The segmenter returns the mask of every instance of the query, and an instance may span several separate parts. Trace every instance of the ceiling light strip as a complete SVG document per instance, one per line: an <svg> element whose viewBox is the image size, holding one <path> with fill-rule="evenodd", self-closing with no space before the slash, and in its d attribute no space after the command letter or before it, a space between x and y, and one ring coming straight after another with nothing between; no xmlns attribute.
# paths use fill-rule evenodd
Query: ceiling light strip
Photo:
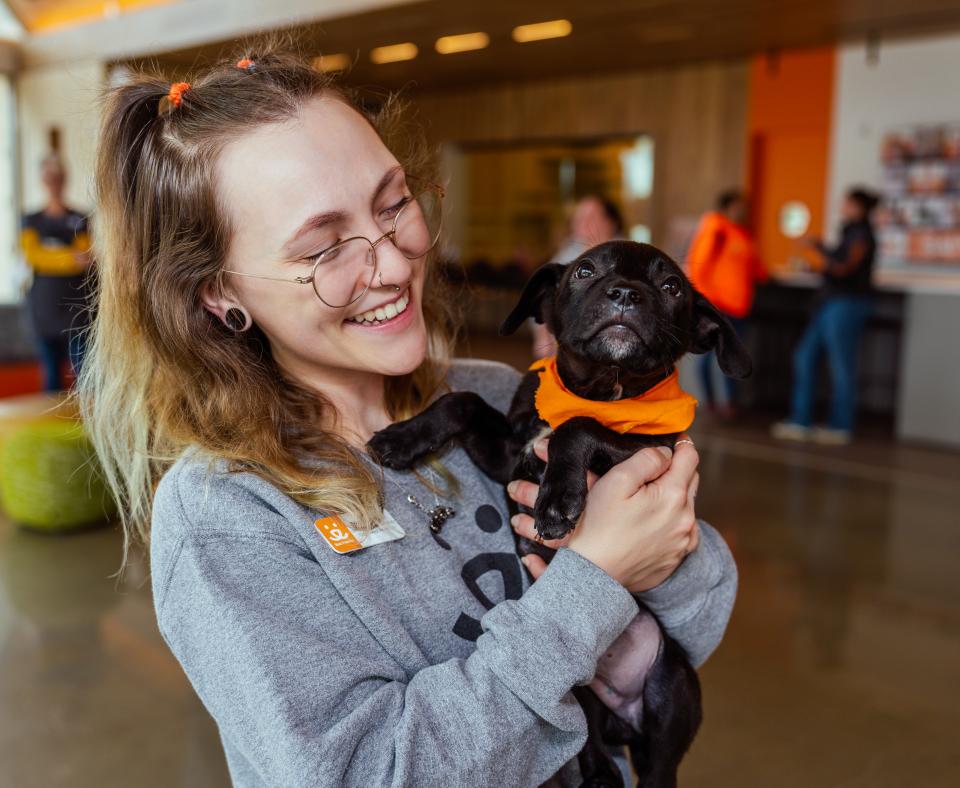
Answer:
<svg viewBox="0 0 960 788"><path fill-rule="evenodd" d="M463 34L444 36L437 39L435 43L435 48L438 53L443 54L453 54L486 48L489 44L490 40L488 35L484 32L472 32Z"/></svg>
<svg viewBox="0 0 960 788"><path fill-rule="evenodd" d="M377 65L410 60L415 58L418 54L418 49L416 45L409 42L401 43L374 48L370 53L370 60Z"/></svg>
<svg viewBox="0 0 960 788"><path fill-rule="evenodd" d="M513 28L512 35L515 42L524 43L568 36L572 31L572 23L565 19L559 19L543 22L523 25Z"/></svg>

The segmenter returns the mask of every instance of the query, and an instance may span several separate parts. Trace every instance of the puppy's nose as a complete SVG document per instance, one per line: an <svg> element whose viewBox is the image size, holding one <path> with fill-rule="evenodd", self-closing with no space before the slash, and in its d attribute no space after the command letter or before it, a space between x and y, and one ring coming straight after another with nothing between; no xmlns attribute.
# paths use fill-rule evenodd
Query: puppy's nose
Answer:
<svg viewBox="0 0 960 788"><path fill-rule="evenodd" d="M608 298L616 304L623 307L628 307L639 303L641 299L640 293L636 290L632 288L623 286L619 286L609 288L606 293Z"/></svg>

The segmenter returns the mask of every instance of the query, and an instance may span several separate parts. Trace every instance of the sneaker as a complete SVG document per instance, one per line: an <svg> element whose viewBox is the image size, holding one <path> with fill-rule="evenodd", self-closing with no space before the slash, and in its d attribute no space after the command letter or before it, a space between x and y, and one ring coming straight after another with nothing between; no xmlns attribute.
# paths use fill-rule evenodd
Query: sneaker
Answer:
<svg viewBox="0 0 960 788"><path fill-rule="evenodd" d="M795 423L788 421L780 421L771 426L771 435L777 439L803 442L809 440L812 432L811 428Z"/></svg>
<svg viewBox="0 0 960 788"><path fill-rule="evenodd" d="M852 439L852 435L850 431L824 427L816 427L811 432L811 439L818 444L832 446L841 446L848 445Z"/></svg>

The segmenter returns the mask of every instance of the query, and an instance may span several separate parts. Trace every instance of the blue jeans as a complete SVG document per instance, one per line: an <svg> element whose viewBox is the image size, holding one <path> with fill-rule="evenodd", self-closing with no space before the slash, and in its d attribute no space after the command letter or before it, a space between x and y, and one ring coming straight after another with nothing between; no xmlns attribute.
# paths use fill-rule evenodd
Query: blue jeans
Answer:
<svg viewBox="0 0 960 788"><path fill-rule="evenodd" d="M852 431L856 404L856 375L859 344L873 305L869 296L840 296L830 298L818 308L795 350L793 359L794 377L790 422L807 427L812 426L818 367L822 352L826 353L831 376L832 390L828 425L836 430Z"/></svg>
<svg viewBox="0 0 960 788"><path fill-rule="evenodd" d="M707 404L712 407L716 402L713 381L714 351L701 355L698 361L698 370L702 387ZM736 401L736 380L724 375L723 380L726 397L726 404L733 406ZM743 340L748 322L746 318L738 318L726 316L738 336Z"/></svg>
<svg viewBox="0 0 960 788"><path fill-rule="evenodd" d="M64 382L62 372L64 361L69 358L75 374L79 375L85 351L85 332L81 330L71 330L65 334L54 338L37 337L37 349L42 369L44 391L58 391L64 389Z"/></svg>

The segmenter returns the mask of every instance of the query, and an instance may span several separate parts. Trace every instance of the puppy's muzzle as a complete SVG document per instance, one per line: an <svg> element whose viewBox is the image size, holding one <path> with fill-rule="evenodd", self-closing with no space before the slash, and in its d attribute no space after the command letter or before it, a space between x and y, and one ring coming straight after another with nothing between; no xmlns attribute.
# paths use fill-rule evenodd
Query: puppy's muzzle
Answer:
<svg viewBox="0 0 960 788"><path fill-rule="evenodd" d="M624 286L615 286L610 288L605 292L608 299L621 308L628 308L636 305L640 303L642 299L640 292L632 287Z"/></svg>

